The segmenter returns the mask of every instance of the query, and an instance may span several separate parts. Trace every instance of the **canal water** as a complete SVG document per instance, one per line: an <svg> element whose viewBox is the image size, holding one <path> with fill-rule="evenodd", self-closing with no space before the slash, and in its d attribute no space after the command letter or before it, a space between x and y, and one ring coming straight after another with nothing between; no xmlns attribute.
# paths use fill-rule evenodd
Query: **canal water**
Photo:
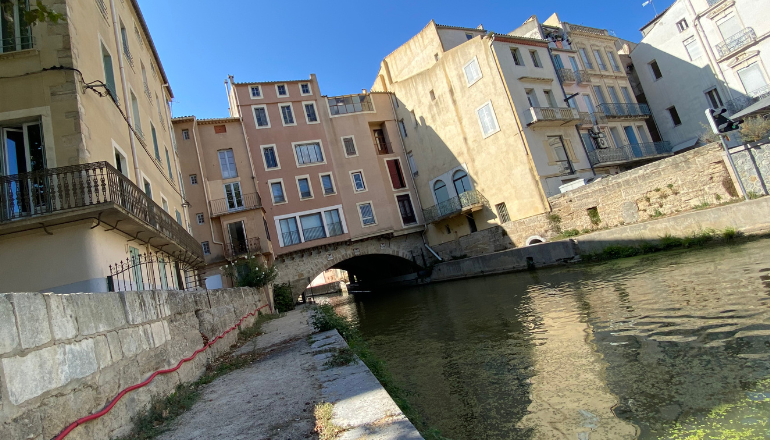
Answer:
<svg viewBox="0 0 770 440"><path fill-rule="evenodd" d="M424 422L450 439L685 439L770 438L770 239L738 245L666 253L589 265L579 265L442 283L394 291L353 295L341 300L337 310L353 319L377 356L385 361L393 378Z"/></svg>

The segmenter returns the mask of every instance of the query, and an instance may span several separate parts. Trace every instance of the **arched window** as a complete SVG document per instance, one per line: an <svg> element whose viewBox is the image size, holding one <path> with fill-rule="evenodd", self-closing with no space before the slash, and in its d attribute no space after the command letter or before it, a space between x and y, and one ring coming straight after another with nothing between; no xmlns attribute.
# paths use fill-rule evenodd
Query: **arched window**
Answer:
<svg viewBox="0 0 770 440"><path fill-rule="evenodd" d="M448 200L449 198L448 189L447 191L446 184L441 180L437 180L434 184L434 194L436 199L436 203L439 204Z"/></svg>
<svg viewBox="0 0 770 440"><path fill-rule="evenodd" d="M457 193L459 195L465 192L472 190L470 180L466 172L462 170L459 170L454 173L453 178L454 185Z"/></svg>

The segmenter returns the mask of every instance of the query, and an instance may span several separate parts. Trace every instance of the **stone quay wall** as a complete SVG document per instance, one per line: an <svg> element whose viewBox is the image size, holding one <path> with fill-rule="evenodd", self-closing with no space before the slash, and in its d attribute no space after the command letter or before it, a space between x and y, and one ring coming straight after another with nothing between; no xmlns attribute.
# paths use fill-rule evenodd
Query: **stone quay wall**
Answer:
<svg viewBox="0 0 770 440"><path fill-rule="evenodd" d="M100 410L124 388L142 382L154 371L171 367L238 322L243 316L268 303L267 289L231 288L205 291L144 291L66 294L38 293L18 293L0 294L0 433L3 440L50 439L75 420ZM236 329L175 372L158 376L147 386L129 393L106 415L76 428L66 439L106 439L127 434L131 427L131 418L146 407L153 397L169 395L179 383L193 382L202 374L207 363L237 341L238 333ZM250 326L256 318L250 316L241 326ZM262 312L271 313L267 306Z"/></svg>
<svg viewBox="0 0 770 440"><path fill-rule="evenodd" d="M761 195L767 195L770 188L770 143L762 143L760 144L753 144L737 147L730 150L732 158L742 182L748 194Z"/></svg>

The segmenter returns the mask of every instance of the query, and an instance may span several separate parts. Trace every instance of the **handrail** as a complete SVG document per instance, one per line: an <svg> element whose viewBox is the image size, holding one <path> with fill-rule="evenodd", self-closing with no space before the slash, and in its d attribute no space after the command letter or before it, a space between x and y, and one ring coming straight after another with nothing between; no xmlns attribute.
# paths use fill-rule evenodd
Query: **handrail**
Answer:
<svg viewBox="0 0 770 440"><path fill-rule="evenodd" d="M716 45L716 48L720 58L721 58L737 50L746 45L756 41L756 34L753 28L747 27L737 33L727 38L722 42Z"/></svg>
<svg viewBox="0 0 770 440"><path fill-rule="evenodd" d="M650 115L651 113L648 105L643 103L603 103L598 105L598 108L608 117L625 117L623 118L632 117L645 117Z"/></svg>
<svg viewBox="0 0 770 440"><path fill-rule="evenodd" d="M231 213L260 208L261 206L261 199L258 193L251 193L249 194L242 194L239 200L234 197L231 201L226 198L212 200L210 203L212 216L219 216ZM231 202L236 206L230 207Z"/></svg>
<svg viewBox="0 0 770 440"><path fill-rule="evenodd" d="M579 110L568 107L530 107L530 111L532 119L530 123L531 124L542 121L552 120L555 121L561 121L580 120Z"/></svg>
<svg viewBox="0 0 770 440"><path fill-rule="evenodd" d="M764 98L770 96L770 83L760 88L751 91L746 94L748 96L742 96L725 102L724 107L732 114L736 113L742 110Z"/></svg>
<svg viewBox="0 0 770 440"><path fill-rule="evenodd" d="M649 142L632 144L628 144L618 148L613 148L599 149L588 151L589 160L594 164L631 161L632 160L665 154L671 154L672 148L670 142Z"/></svg>
<svg viewBox="0 0 770 440"><path fill-rule="evenodd" d="M423 216L427 224L461 212L463 208L469 207L473 205L481 204L485 206L490 206L488 201L478 190L471 190L430 207L423 210Z"/></svg>
<svg viewBox="0 0 770 440"><path fill-rule="evenodd" d="M255 237L251 238L248 238L244 241L240 241L232 243L227 241L224 246L224 256L227 258L231 258L246 254L250 254L261 253L261 242L259 237Z"/></svg>

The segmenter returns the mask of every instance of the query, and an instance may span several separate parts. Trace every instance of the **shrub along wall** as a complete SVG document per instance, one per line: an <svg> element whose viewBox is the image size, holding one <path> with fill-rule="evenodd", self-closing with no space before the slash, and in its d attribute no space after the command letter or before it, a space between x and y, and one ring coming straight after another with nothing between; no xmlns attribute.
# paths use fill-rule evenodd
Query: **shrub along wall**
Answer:
<svg viewBox="0 0 770 440"><path fill-rule="evenodd" d="M243 316L268 303L264 289L233 288L195 292L167 291L63 294L20 293L0 294L0 433L3 440L30 439L50 439L75 420L103 408L120 390L144 380L154 371L173 366L212 339L236 323ZM150 385L127 394L106 416L77 427L67 439L99 439L126 434L130 429L131 418L147 404L153 396L170 394L179 383L194 381L201 375L210 359L225 351L238 340L237 329L175 372L157 377ZM242 326L250 326L255 318L249 317Z"/></svg>

